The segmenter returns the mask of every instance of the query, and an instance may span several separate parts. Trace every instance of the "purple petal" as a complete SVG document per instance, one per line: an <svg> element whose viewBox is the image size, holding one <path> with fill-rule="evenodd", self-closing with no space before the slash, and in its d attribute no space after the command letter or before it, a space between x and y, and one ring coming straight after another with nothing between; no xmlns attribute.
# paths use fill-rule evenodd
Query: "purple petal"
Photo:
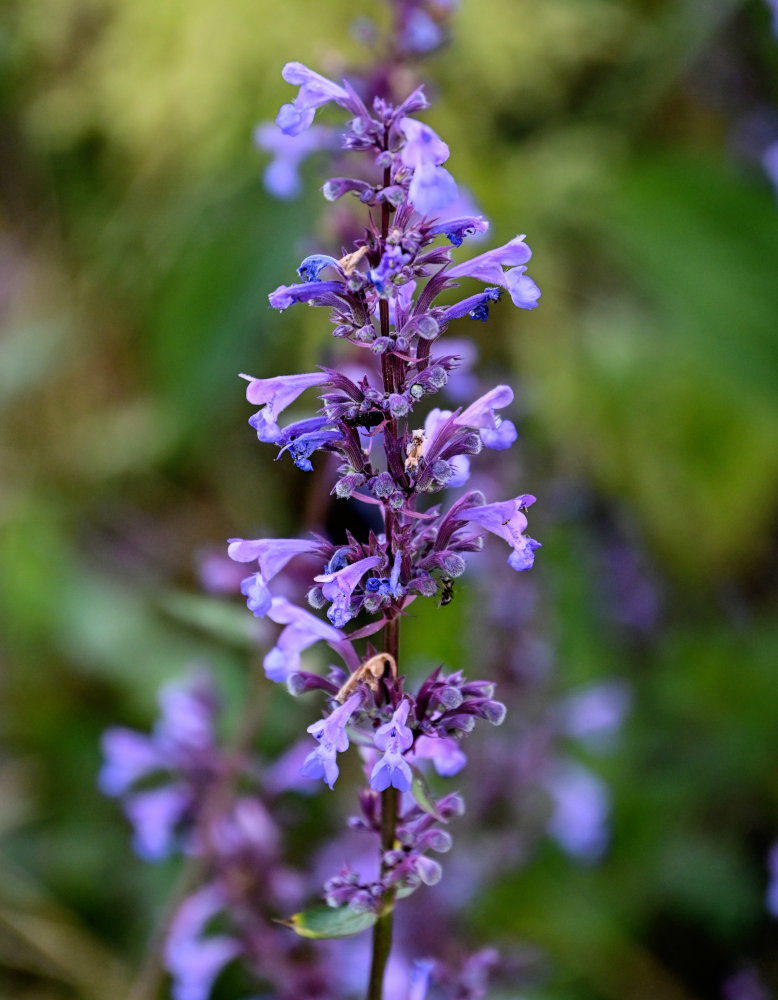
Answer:
<svg viewBox="0 0 778 1000"><path fill-rule="evenodd" d="M105 761L99 773L98 784L104 795L115 796L122 795L138 780L148 774L165 766L166 762L159 749L147 735L122 727L111 727L102 734L101 743Z"/></svg>

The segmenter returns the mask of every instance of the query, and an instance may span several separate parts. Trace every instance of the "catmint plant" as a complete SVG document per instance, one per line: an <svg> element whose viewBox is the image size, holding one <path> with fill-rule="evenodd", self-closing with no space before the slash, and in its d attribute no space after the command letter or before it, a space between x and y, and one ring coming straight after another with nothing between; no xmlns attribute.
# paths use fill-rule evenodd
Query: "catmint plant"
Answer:
<svg viewBox="0 0 778 1000"><path fill-rule="evenodd" d="M322 193L331 202L351 193L365 206L361 233L347 250L309 255L297 264L297 278L269 293L270 306L281 311L306 304L323 310L333 335L365 358L361 375L334 365L311 372L247 378L247 400L260 408L249 421L259 438L307 473L329 452L338 460L332 495L378 508L382 526L360 541L350 532L340 543L327 538L229 540L229 556L252 567L241 588L251 611L283 626L264 662L266 674L296 695L317 691L323 714L307 727L312 743L300 773L333 789L344 753L359 752L367 782L359 794L360 813L350 823L374 837L380 862L378 878L367 883L348 871L333 875L323 888L327 909L305 910L288 919L289 926L302 937L335 937L372 929L373 943L367 998L381 1000L395 911L403 897L442 878L435 855L452 847L447 822L463 808L455 792L434 800L423 778L423 761L431 760L441 773L455 773L465 760L458 743L482 719L499 726L506 714L489 679L470 679L439 667L418 684L409 684L401 669L400 640L402 618L415 600L446 600L452 580L465 572L468 558L492 534L508 546L507 562L515 572L530 569L539 543L526 534L532 494L490 501L478 490L467 490L470 458L485 448L507 449L516 437L515 427L499 412L512 403L512 389L501 384L455 412L437 409L431 401L460 365L457 354L441 352L438 343L455 321L487 322L492 308L505 296L519 309L534 309L541 294L526 269L532 253L522 234L499 247L453 262L452 250L488 228L482 216L445 216L458 197L457 183L448 168L449 147L421 117L429 105L421 86L395 100L383 95L370 96L348 80L337 83L294 61L281 74L298 92L275 119L282 134L303 141L322 107L335 104L346 114L341 146L361 155L359 174L326 180ZM310 610L273 593L273 579L302 554L321 563L306 596ZM340 658L325 677L303 668L301 653L322 641ZM318 394L319 406L312 416L284 423L283 411L305 393ZM485 286L467 295L458 290L466 278Z"/></svg>
<svg viewBox="0 0 778 1000"><path fill-rule="evenodd" d="M453 584L484 545L502 545L511 573L529 570L539 543L527 534L532 493L493 498L468 487L472 460L485 448L504 452L517 439L516 427L503 413L513 404L513 389L502 383L449 411L434 398L461 374L466 348L445 338L451 326L460 339L468 322L482 329L494 308L535 309L541 292L526 270L532 253L522 233L495 248L467 255L467 241L485 238L489 222L467 209L449 165L450 148L425 120L428 97L400 68L444 42L451 3L435 0L395 0L388 56L367 73L335 82L297 61L285 64L281 76L296 91L277 113L275 126L260 126L256 141L274 156L265 180L274 195L291 198L300 187L299 167L307 155L339 148L338 173L321 188L328 203L349 196L362 214L348 246L335 234L330 245L290 265L290 280L269 293L269 306L281 312L306 305L321 310L322 334L336 338L335 362L308 372L243 374L256 437L305 475L322 464L335 469L330 494L374 514L374 527L363 535L354 528L341 537L229 539L227 555L247 570L240 586L250 612L279 626L262 662L266 676L310 704L310 722L295 781L335 788L346 755L359 757L364 778L348 828L368 841L378 864L370 879L348 865L326 876L319 905L296 908L266 790L244 791L258 777L244 755L219 751L213 736L213 702L203 685L187 688L177 715L172 694L162 699L163 719L150 738L115 729L105 736L106 764L100 780L106 792L120 797L136 831L136 848L151 861L167 854L175 843L202 863L201 886L182 901L168 929L165 957L177 1000L205 1000L222 967L239 955L285 999L333 996L325 960L308 951L303 965L294 966L297 945L371 933L366 1000L382 1000L395 911L410 894L442 879L440 856L452 847L451 821L462 814L465 803L456 791L434 796L425 778L429 768L450 778L467 764L461 742L480 720L499 726L507 714L491 680L438 666L426 677L411 683L403 670L401 623L415 601L450 602ZM456 997L481 998L496 954L488 949L469 959L457 975L426 956L419 956L405 995L423 1000L432 981ZM306 651L323 643L335 656L326 674L311 669ZM295 595L289 569L313 565L306 587ZM343 122L338 132L317 120L328 105L339 109ZM308 402L308 415L289 418L286 411ZM273 905L285 926L269 921ZM163 775L150 788L148 774Z"/></svg>

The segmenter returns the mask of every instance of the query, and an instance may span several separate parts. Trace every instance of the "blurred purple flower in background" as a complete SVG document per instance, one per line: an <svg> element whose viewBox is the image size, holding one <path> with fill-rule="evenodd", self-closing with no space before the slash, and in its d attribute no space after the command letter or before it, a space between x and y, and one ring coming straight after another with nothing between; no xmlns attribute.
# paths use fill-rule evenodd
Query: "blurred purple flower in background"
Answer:
<svg viewBox="0 0 778 1000"><path fill-rule="evenodd" d="M257 127L254 134L255 143L262 150L271 154L272 158L265 169L263 177L265 188L277 198L286 200L296 198L301 190L300 169L303 162L316 151L334 149L338 138L334 131L320 126L314 126L296 136L285 134L275 123L266 123Z"/></svg>

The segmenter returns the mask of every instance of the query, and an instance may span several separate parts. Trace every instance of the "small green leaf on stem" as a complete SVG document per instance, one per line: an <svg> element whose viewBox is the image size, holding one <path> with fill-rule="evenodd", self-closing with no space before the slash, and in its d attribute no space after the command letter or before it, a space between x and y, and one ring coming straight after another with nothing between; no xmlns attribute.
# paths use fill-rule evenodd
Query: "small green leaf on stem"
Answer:
<svg viewBox="0 0 778 1000"><path fill-rule="evenodd" d="M412 768L413 772L413 777L411 789L412 794L417 804L427 813L440 822L445 823L448 821L437 811L436 804L422 775L416 768Z"/></svg>
<svg viewBox="0 0 778 1000"><path fill-rule="evenodd" d="M295 914L287 920L277 921L302 937L313 939L338 938L352 936L368 929L376 923L378 915L372 912L358 912L347 906L332 908L324 906L317 906Z"/></svg>

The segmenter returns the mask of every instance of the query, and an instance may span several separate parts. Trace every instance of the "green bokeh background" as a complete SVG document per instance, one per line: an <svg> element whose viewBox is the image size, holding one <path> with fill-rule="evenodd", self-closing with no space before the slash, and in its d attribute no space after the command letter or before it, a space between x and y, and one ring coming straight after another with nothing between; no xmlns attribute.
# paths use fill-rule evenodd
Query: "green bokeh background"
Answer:
<svg viewBox="0 0 778 1000"><path fill-rule="evenodd" d="M616 753L595 763L614 795L613 846L601 864L582 870L547 843L467 912L469 932L510 952L532 947L547 957L544 976L515 988L534 1000L698 1000L716 997L726 976L752 965L778 991L776 924L764 911L767 849L778 833L778 630L775 569L778 484L778 205L753 148L738 140L756 120L778 123L778 47L765 4L732 0L462 0L451 45L425 65L435 102L427 117L453 150L449 167L491 218L494 245L525 231L534 251L531 273L544 292L538 311L520 315L504 306L478 334L483 363L521 386L522 489L543 493L532 528L545 545L536 570L543 608L538 626L558 660L557 691L616 675L634 686L634 707ZM99 733L112 722L148 727L159 683L201 660L212 663L235 713L259 632L238 603L201 597L195 571L197 554L258 527L293 534L306 506L300 475L255 445L236 373L311 370L328 334L315 314L272 313L265 298L311 248L338 250L310 235L322 208L315 163L306 166L306 192L297 202L277 203L264 192L251 129L291 96L279 68L294 58L335 77L363 57L349 30L355 7L344 3L187 0L8 0L0 16L0 852L0 996L49 1000L121 996L175 874L175 865L150 870L131 858L119 810L95 792ZM614 533L635 547L662 595L660 622L638 638L614 626L603 605L599 542ZM457 645L441 653L432 627L413 630L418 655L457 661ZM466 589L458 602L464 623L473 600ZM295 713L275 694L274 711Z"/></svg>

